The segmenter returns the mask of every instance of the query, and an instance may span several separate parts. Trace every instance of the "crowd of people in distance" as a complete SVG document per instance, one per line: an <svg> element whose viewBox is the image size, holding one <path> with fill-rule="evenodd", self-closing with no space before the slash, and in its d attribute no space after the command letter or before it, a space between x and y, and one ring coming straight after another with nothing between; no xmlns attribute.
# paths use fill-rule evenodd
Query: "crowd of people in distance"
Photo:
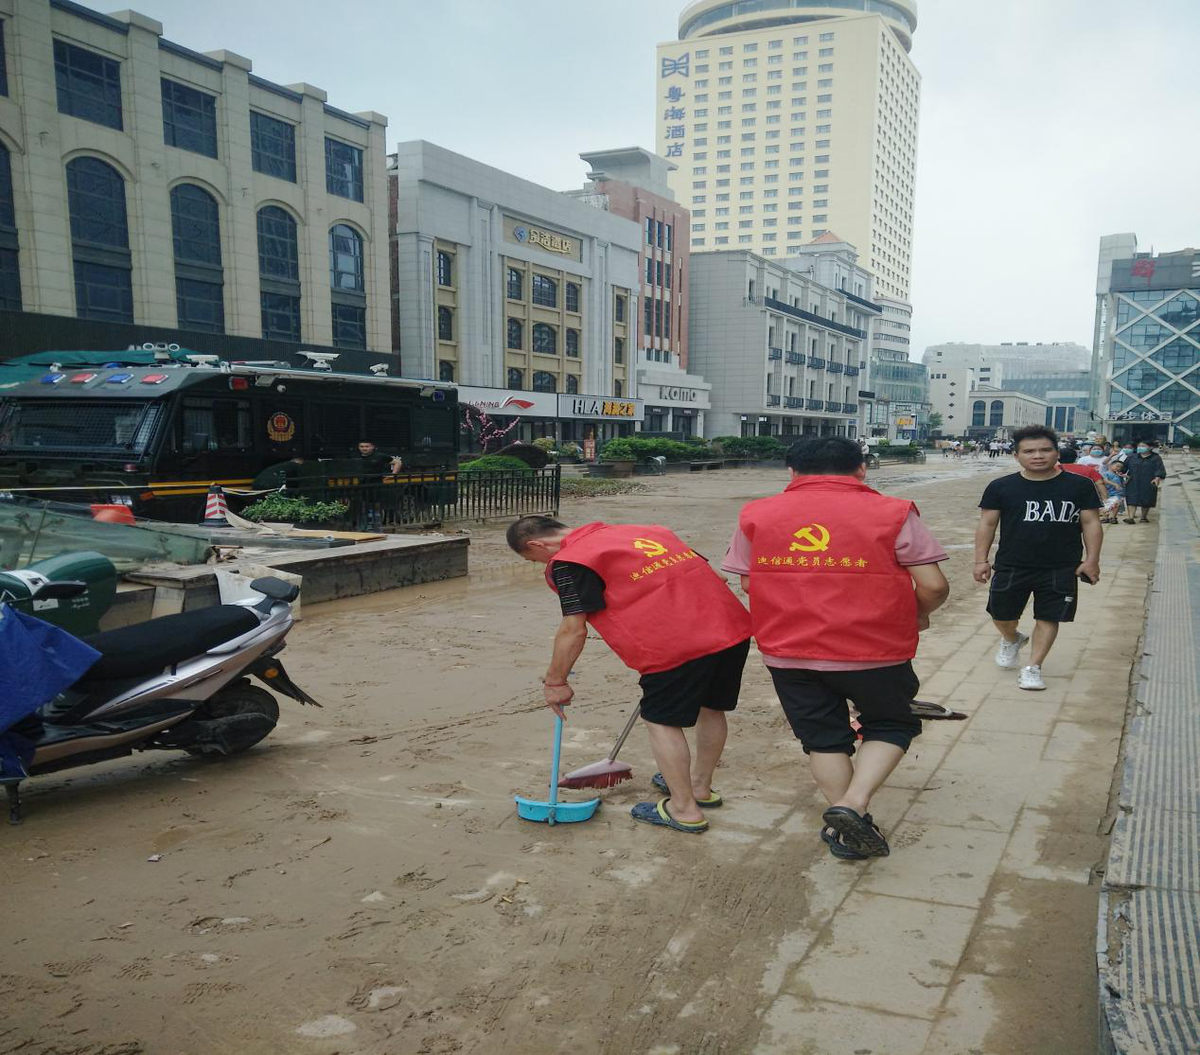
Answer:
<svg viewBox="0 0 1200 1055"><path fill-rule="evenodd" d="M1063 469L1094 480L1102 502L1100 519L1107 524L1149 523L1149 511L1157 505L1158 487L1166 474L1158 441L1129 441L1118 444L1099 437L1092 441L1076 442L1065 437L1060 443L1060 463Z"/></svg>

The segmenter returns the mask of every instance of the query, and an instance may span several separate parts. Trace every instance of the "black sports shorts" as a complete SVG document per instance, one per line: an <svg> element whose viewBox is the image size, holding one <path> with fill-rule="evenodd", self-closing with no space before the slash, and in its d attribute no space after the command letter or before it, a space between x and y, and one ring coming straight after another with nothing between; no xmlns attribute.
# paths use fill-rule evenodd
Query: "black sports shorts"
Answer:
<svg viewBox="0 0 1200 1055"><path fill-rule="evenodd" d="M1033 615L1036 620L1059 623L1073 621L1077 610L1078 592L1082 582L1076 576L1076 564L1065 568L1047 569L1028 568L1020 569L996 569L992 575L986 611L997 621L1018 620L1024 611L1031 593L1034 599Z"/></svg>
<svg viewBox="0 0 1200 1055"><path fill-rule="evenodd" d="M907 750L912 740L921 733L921 721L911 713L911 704L921 684L909 661L899 664L857 671L821 671L802 668L768 667L784 712L805 753L817 752L854 754L857 737L849 722L848 699L857 708L864 741L884 741Z"/></svg>
<svg viewBox="0 0 1200 1055"><path fill-rule="evenodd" d="M740 691L742 674L750 643L748 639L723 650L693 659L670 670L642 675L639 682L642 688L641 717L655 724L685 728L695 726L701 707L729 712L735 709Z"/></svg>

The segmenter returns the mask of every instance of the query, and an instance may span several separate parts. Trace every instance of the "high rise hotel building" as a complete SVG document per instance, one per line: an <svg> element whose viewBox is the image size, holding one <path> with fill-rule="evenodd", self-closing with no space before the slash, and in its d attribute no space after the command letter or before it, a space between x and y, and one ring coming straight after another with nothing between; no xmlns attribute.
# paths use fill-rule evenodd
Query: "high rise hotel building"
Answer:
<svg viewBox="0 0 1200 1055"><path fill-rule="evenodd" d="M830 229L858 250L860 263L874 274L876 295L908 302L920 79L909 53L917 21L915 0L700 0L685 7L679 21L679 39L658 46L656 75L657 152L678 164L669 181L680 203L691 209L691 250L748 249L763 256L785 258Z"/></svg>

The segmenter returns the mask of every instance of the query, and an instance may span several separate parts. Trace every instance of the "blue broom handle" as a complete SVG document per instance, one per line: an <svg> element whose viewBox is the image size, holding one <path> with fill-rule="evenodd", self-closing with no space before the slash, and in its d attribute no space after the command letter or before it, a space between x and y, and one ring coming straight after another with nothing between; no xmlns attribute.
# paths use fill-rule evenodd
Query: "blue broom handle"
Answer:
<svg viewBox="0 0 1200 1055"><path fill-rule="evenodd" d="M556 714L553 748L552 769L549 792L549 802L552 807L557 804L563 721Z"/></svg>

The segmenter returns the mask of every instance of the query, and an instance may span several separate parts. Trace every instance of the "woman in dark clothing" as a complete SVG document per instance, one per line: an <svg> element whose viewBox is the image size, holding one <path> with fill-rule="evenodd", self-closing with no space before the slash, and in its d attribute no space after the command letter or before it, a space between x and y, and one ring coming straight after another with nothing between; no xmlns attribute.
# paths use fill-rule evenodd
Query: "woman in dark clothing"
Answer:
<svg viewBox="0 0 1200 1055"><path fill-rule="evenodd" d="M1166 473L1162 458L1145 442L1139 442L1134 455L1126 460L1127 478L1125 493L1127 513L1124 523L1133 524L1140 509L1139 523L1148 523L1148 511L1156 505L1158 488Z"/></svg>

